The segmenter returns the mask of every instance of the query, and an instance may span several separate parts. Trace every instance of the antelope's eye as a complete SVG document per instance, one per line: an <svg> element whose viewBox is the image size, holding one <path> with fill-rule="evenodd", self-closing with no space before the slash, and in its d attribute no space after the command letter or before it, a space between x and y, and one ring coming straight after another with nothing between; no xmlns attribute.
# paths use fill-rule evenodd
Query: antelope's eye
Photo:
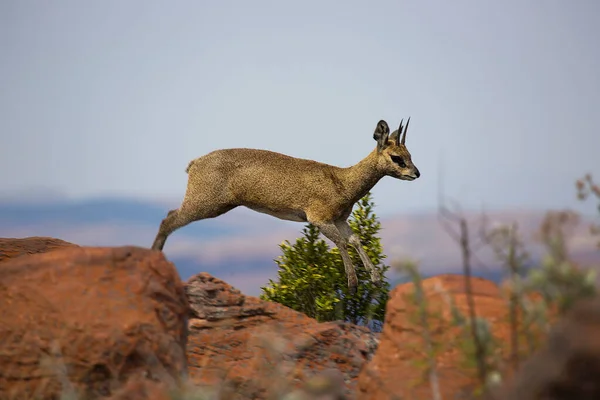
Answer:
<svg viewBox="0 0 600 400"><path fill-rule="evenodd" d="M389 156L391 157L392 161L398 165L399 167L404 168L406 167L406 163L404 161L402 157L394 155Z"/></svg>

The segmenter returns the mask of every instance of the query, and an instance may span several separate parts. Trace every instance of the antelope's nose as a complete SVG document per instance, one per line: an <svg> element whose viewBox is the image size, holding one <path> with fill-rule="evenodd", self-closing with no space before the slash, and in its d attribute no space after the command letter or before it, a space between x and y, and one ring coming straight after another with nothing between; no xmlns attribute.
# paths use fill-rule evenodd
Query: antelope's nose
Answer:
<svg viewBox="0 0 600 400"><path fill-rule="evenodd" d="M419 178L421 174L420 173L418 169L418 168L415 167L415 172L416 178Z"/></svg>

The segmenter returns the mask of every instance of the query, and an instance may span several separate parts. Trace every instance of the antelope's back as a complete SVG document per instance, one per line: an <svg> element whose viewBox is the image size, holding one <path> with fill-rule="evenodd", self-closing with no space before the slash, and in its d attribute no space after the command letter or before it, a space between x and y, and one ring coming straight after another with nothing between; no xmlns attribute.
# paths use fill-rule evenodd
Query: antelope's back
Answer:
<svg viewBox="0 0 600 400"><path fill-rule="evenodd" d="M243 205L255 205L260 204L275 209L295 207L305 207L308 200L316 195L328 195L323 192L328 190L332 170L338 168L311 160L302 159L266 150L238 148L230 149L216 150L196 160L198 171L213 182L224 185L232 196Z"/></svg>

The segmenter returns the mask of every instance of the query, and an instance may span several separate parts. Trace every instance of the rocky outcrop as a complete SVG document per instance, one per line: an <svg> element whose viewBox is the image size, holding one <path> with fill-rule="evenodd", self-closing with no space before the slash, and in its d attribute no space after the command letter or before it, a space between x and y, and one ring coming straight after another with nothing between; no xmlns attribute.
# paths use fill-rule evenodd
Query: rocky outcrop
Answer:
<svg viewBox="0 0 600 400"><path fill-rule="evenodd" d="M286 393L298 387L297 398L311 399L317 396L334 399L351 398L360 370L372 356L377 345L377 337L367 329L344 323L320 323L281 305L246 296L224 282L205 274L196 275L185 285L181 282L173 265L166 261L162 253L134 247L108 248L89 248L50 238L0 239L0 305L2 312L0 330L0 393L14 399L27 398L37 395L44 399L74 392L91 398L167 400L167 393L186 376L188 357L190 380L180 390L190 393L219 391L220 398L237 399L264 398L277 392Z"/></svg>
<svg viewBox="0 0 600 400"><path fill-rule="evenodd" d="M391 292L383 332L378 336L367 329L342 322L321 323L281 305L244 295L223 281L202 272L183 284L174 266L160 252L134 247L102 248L81 247L52 238L0 239L0 399L55 399L61 394L77 393L90 399L121 400L172 400L172 388L196 398L216 393L218 400L271 399L295 390L294 399L358 399L432 398L423 363L423 330L415 319L416 307L407 296L412 294L413 284L399 285ZM507 399L567 398L598 399L600 373L600 303L599 299L579 305L556 326L546 347L525 364L511 384L490 398ZM430 312L430 329L437 343L450 344L459 332L450 323L449 297L465 315L467 306L463 275L441 275L422 281ZM491 321L496 338L507 343L506 303L498 287L490 281L473 277L473 291L477 314ZM441 349L437 361L442 398L456 398L473 387L473 372L466 373L458 347L450 345Z"/></svg>
<svg viewBox="0 0 600 400"><path fill-rule="evenodd" d="M186 375L186 356L185 352L189 307L182 283L174 266L159 252L134 247L102 248L77 247L64 242L46 238L31 238L0 242L0 253L5 259L0 265L0 398L21 399L56 399L61 394L76 393L87 398L128 398L143 399L139 392L133 397L127 397L127 388L147 387L146 380L156 381L165 388L175 385ZM157 390L147 390L156 398ZM42 254L23 254L39 252L53 250Z"/></svg>
<svg viewBox="0 0 600 400"><path fill-rule="evenodd" d="M0 263L20 256L47 252L66 247L78 247L77 245L58 239L47 237L31 237L27 238L0 238Z"/></svg>
<svg viewBox="0 0 600 400"><path fill-rule="evenodd" d="M186 286L186 290L192 310L189 326L188 355L191 379L198 386L217 388L228 395L230 399L263 399L274 394L287 392L292 388L302 386L304 382L320 382L319 377L311 378L320 373L325 377L331 374L331 370L341 371L339 380L347 396L353 393L360 370L371 357L377 345L377 336L365 328L342 322L318 323L313 319L281 305L244 295L226 283L203 272L189 279ZM336 378L324 379L320 381L330 382Z"/></svg>
<svg viewBox="0 0 600 400"><path fill-rule="evenodd" d="M415 318L417 314L415 305L407 298L412 294L414 287L412 283L400 284L391 291L387 307L386 316L378 350L371 361L360 373L358 398L362 400L378 400L399 398L431 399L431 389L428 383L424 364L424 348L423 331ZM451 343L458 333L457 329L450 326L450 310L445 293L453 299L458 309L467 316L467 300L463 275L440 275L422 281L424 291L430 310L434 311L429 319L434 340L439 343ZM497 285L490 281L479 278L472 278L472 285L477 314L488 319L496 327L495 332L501 337L507 338L506 322L502 321L506 314L507 306ZM473 381L461 366L461 352L455 347L448 347L439 354L437 361L440 379L440 386L444 398L452 398L472 387Z"/></svg>

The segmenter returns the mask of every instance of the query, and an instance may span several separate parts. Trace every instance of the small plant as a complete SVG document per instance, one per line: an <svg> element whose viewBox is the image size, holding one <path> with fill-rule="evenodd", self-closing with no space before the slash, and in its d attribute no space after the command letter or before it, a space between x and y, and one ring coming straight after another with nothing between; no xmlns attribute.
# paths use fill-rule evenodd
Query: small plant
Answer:
<svg viewBox="0 0 600 400"><path fill-rule="evenodd" d="M460 328L457 340L457 346L461 350L462 360L462 367L467 371L477 371L479 376L481 376L481 366L483 363L485 374L483 377L483 381L476 385L473 392L474 395L481 395L489 386L499 384L502 380L502 376L501 372L502 366L502 344L493 334L491 323L485 318L477 316L473 319L468 318L460 311L451 297L447 294L444 295L446 301L450 308L452 317L451 321L452 325ZM478 348L473 338L474 331L480 347Z"/></svg>
<svg viewBox="0 0 600 400"><path fill-rule="evenodd" d="M575 228L579 221L579 217L574 212L568 211L548 212L539 231L538 238L546 249L546 253L539 267L529 272L528 279L524 282L526 290L533 291L540 294L548 309L555 307L560 314L564 314L577 300L595 295L596 291L595 281L596 275L594 270L581 267L570 258L568 251L567 238L570 232Z"/></svg>
<svg viewBox="0 0 600 400"><path fill-rule="evenodd" d="M595 182L590 174L586 174L583 178L576 181L577 197L582 201L594 196L598 202L597 207L598 214L600 215L600 186L597 184ZM590 232L594 235L600 235L600 223L590 225ZM600 239L597 245L600 249Z"/></svg>
<svg viewBox="0 0 600 400"><path fill-rule="evenodd" d="M414 287L412 292L406 300L417 308L416 315L410 315L409 318L414 325L420 326L423 331L423 342L425 348L424 359L415 359L414 362L415 367L423 369L425 373L422 375L428 378L431 389L433 400L442 400L440 389L437 362L437 357L445 348L443 344L433 338L431 326L431 319L435 319L439 321L442 319L441 313L432 312L429 308L427 300L422 287L422 278L418 271L417 263L406 261L397 265L399 271L407 274L413 283ZM420 381L413 383L421 383Z"/></svg>
<svg viewBox="0 0 600 400"><path fill-rule="evenodd" d="M275 260L278 266L278 281L269 280L269 285L262 288L261 299L279 303L305 314L320 321L329 321L344 318L336 305L341 301L335 288L341 280L346 280L343 272L336 263L327 243L319 237L319 231L314 225L308 224L302 231L303 237L297 239L293 245L286 241L279 246L283 254Z"/></svg>
<svg viewBox="0 0 600 400"><path fill-rule="evenodd" d="M521 355L522 321L519 320L520 312L520 306L522 295L520 284L527 263L531 260L519 232L518 224L516 222L510 225L499 225L490 230L482 229L482 236L484 240L491 248L497 259L508 273L508 284L506 285L508 290L509 304L508 322L510 327L510 364L513 371L518 369ZM532 340L528 336L527 341L531 344Z"/></svg>
<svg viewBox="0 0 600 400"><path fill-rule="evenodd" d="M470 341L472 342L473 350L472 354L467 352L467 357L472 357L478 369L476 369L479 382L478 391L485 387L488 377L487 346L480 334L482 331L482 324L477 322L478 319L475 302L472 293L472 266L473 250L469 230L469 226L465 217L454 211L452 211L441 205L439 212L440 220L446 231L456 242L459 246L461 251L462 267L464 278L464 285L467 302L468 321L457 325L470 330ZM458 226L458 229L452 228L452 223ZM459 320L454 320L455 324Z"/></svg>

